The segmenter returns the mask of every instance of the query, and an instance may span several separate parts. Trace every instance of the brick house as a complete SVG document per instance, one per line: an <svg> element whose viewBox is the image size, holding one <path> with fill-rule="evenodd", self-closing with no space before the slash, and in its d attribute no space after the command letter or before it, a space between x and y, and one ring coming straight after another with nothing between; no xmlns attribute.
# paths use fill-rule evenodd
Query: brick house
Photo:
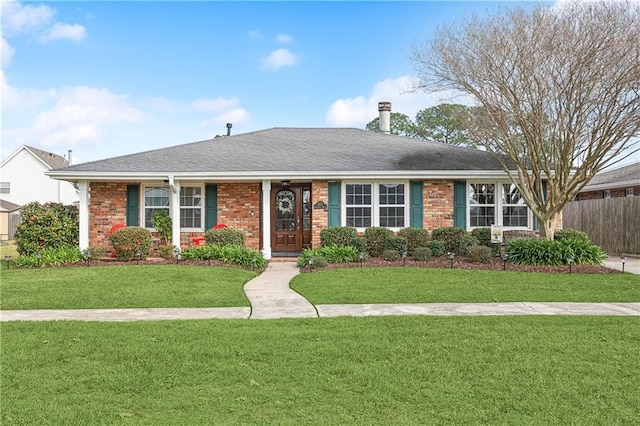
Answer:
<svg viewBox="0 0 640 426"><path fill-rule="evenodd" d="M576 201L595 199L626 197L640 196L640 161L629 165L617 168L612 170L599 173L588 183L576 197Z"/></svg>
<svg viewBox="0 0 640 426"><path fill-rule="evenodd" d="M306 247L319 246L321 229L332 226L352 226L361 231L370 226L383 226L395 231L409 226L432 229L447 226L456 226L469 230L494 224L503 226L504 230L533 231L536 226L532 213L496 160L487 152L398 136L389 134L390 103L379 103L381 132L347 128L275 128L230 136L80 164L47 172L52 178L76 182L80 190L80 246L110 247L109 229L118 223L152 229L151 216L156 210L166 209L173 220L173 244L184 248L192 244L192 238L204 235L205 230L221 223L246 231L248 247L262 250L265 257L294 254Z"/></svg>

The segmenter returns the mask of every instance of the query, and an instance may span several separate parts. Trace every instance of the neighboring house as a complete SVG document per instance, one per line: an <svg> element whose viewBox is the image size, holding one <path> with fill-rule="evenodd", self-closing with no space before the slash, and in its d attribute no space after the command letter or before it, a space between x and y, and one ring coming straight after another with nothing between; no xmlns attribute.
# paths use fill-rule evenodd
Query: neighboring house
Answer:
<svg viewBox="0 0 640 426"><path fill-rule="evenodd" d="M595 199L625 197L640 196L640 162L632 164L596 174L577 196L576 201Z"/></svg>
<svg viewBox="0 0 640 426"><path fill-rule="evenodd" d="M45 151L29 146L23 145L4 160L0 166L0 198L21 205L37 201L42 203L51 202L70 204L78 201L78 192L72 183L56 180L44 175L47 171L68 166L68 162L63 156Z"/></svg>
<svg viewBox="0 0 640 426"><path fill-rule="evenodd" d="M363 232L369 226L383 226L395 231L409 226L429 229L455 225L469 230L494 224L503 225L505 230L534 231L535 222L531 212L493 156L484 151L391 135L386 127L379 133L351 128L274 128L69 166L47 172L50 177L77 183L80 190L80 246L110 247L109 230L114 225L142 226L153 231L151 219L154 212L163 209L168 211L173 220L173 244L184 248L208 229L219 223L246 231L248 246L261 250L267 259L277 255L298 253L303 248L320 246L320 230L332 226L352 226ZM380 103L381 126L389 126L390 105Z"/></svg>
<svg viewBox="0 0 640 426"><path fill-rule="evenodd" d="M11 227L9 223L13 221L12 216L18 215L21 206L11 202L4 200L0 199L0 241L6 241L10 239L13 239L15 231L14 227ZM15 219L19 219L19 217Z"/></svg>

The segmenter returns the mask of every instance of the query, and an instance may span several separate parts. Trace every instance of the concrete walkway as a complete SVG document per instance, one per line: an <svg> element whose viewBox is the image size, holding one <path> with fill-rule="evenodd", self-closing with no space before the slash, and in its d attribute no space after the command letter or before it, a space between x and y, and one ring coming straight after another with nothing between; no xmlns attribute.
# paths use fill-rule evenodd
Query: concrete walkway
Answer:
<svg viewBox="0 0 640 426"><path fill-rule="evenodd" d="M233 308L158 308L136 309L97 309L0 311L0 321L40 321L63 320L101 321L175 320L180 319L247 319L304 318L350 316L422 315L441 316L502 315L611 315L640 316L640 303L577 303L555 302L469 303L428 303L337 305L313 305L303 297L289 287L289 281L300 272L294 262L270 262L267 268L262 274L245 284L244 291L251 304L251 308L243 307Z"/></svg>
<svg viewBox="0 0 640 426"><path fill-rule="evenodd" d="M636 274L640 274L640 256L632 255L626 256L626 259L624 267L624 271L629 273ZM620 256L610 256L603 262L606 267L617 270L622 271L622 267L623 265Z"/></svg>

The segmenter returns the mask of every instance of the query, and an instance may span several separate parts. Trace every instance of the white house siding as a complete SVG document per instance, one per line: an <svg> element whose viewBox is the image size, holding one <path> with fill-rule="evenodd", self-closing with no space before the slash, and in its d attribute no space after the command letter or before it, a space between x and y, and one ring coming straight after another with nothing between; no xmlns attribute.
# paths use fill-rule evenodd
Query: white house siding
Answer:
<svg viewBox="0 0 640 426"><path fill-rule="evenodd" d="M26 150L22 150L4 163L0 171L0 182L10 182L10 194L0 194L0 198L11 202L20 205L36 201L43 203L48 202L71 204L78 201L78 194L73 185L69 182L52 179L44 174L48 167Z"/></svg>

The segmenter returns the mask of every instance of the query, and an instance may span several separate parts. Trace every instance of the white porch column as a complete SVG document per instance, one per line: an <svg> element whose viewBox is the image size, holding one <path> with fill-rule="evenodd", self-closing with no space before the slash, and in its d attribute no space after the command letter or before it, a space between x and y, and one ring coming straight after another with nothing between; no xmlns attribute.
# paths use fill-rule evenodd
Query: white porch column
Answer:
<svg viewBox="0 0 640 426"><path fill-rule="evenodd" d="M180 185L179 181L174 181L173 176L169 176L170 207L170 216L172 220L172 244L176 247L180 247L181 242L180 233Z"/></svg>
<svg viewBox="0 0 640 426"><path fill-rule="evenodd" d="M271 189L271 180L266 179L262 181L262 235L263 245L262 252L266 260L267 259L271 259L271 195L270 197Z"/></svg>
<svg viewBox="0 0 640 426"><path fill-rule="evenodd" d="M89 208L88 204L89 200L89 184L87 180L82 180L78 182L79 194L79 249L81 250L88 249L89 245Z"/></svg>

